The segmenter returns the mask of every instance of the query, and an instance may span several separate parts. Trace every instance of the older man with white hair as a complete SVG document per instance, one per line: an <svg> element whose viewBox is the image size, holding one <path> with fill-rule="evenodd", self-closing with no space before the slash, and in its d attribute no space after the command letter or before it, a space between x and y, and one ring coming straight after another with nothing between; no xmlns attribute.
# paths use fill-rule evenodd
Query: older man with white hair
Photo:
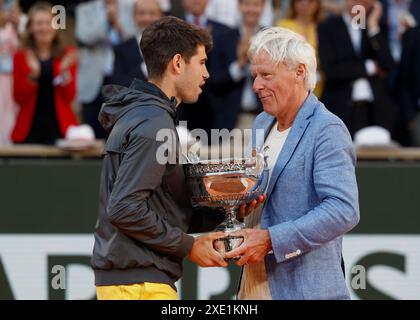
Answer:
<svg viewBox="0 0 420 320"><path fill-rule="evenodd" d="M236 263L243 267L238 299L349 299L349 293L345 282L344 265L342 257L342 237L359 222L358 192L355 174L355 154L350 135L344 123L329 111L312 93L316 80L316 59L314 50L302 36L282 28L269 28L258 33L252 42L250 49L254 87L264 107L264 112L259 115L254 123L252 144L259 149L266 149L270 171L270 180L264 207L253 211L245 219L247 228L237 234L244 236L244 244L228 253L225 258L241 257ZM265 135L254 134L261 128Z"/></svg>

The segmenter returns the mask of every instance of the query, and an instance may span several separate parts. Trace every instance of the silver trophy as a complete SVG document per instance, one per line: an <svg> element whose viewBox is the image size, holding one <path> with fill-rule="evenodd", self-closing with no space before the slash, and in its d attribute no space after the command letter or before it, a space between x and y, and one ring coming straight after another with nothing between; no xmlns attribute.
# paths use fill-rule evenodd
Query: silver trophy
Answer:
<svg viewBox="0 0 420 320"><path fill-rule="evenodd" d="M215 161L201 161L197 159L193 162L184 164L184 168L186 179L190 192L193 206L222 208L225 214L225 220L214 230L228 233L232 233L244 228L244 224L240 222L236 219L240 207L244 202L248 203L264 194L267 187L269 175L267 164L267 157L253 150L253 156L249 159L230 159ZM214 242L215 249L223 255L227 252L239 247L243 241L243 237L229 236L218 239Z"/></svg>

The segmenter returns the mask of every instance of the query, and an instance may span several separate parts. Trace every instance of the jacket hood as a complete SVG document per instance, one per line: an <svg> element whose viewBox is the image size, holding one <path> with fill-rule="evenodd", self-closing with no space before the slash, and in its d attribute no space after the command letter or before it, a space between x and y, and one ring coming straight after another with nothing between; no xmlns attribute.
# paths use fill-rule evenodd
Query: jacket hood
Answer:
<svg viewBox="0 0 420 320"><path fill-rule="evenodd" d="M155 85L147 82L135 79L129 88L116 85L107 85L103 87L102 93L104 97L104 102L98 116L98 119L102 126L107 132L111 131L116 122L128 112L134 109L149 105L155 105L167 111L175 121L176 115L176 105L177 105L175 97L169 98Z"/></svg>

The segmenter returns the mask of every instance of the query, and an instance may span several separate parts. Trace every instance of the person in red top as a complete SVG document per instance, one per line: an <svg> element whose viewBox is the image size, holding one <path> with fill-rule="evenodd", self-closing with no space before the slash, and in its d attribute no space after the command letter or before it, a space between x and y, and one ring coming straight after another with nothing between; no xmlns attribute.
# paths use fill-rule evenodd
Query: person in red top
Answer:
<svg viewBox="0 0 420 320"><path fill-rule="evenodd" d="M76 94L76 78L77 60L76 51L72 48L65 48L60 32L52 27L52 6L47 3L40 2L33 5L29 11L26 31L23 37L21 50L17 51L14 57L13 92L14 97L19 106L19 112L15 127L12 133L12 140L16 143L28 143L53 144L56 139L64 137L69 126L79 123L71 108L71 104Z"/></svg>

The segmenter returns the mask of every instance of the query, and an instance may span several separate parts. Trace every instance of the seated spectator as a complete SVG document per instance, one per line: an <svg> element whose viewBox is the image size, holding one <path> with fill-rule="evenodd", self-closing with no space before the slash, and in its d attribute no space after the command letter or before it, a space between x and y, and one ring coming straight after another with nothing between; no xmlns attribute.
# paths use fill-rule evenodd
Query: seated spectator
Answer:
<svg viewBox="0 0 420 320"><path fill-rule="evenodd" d="M295 32L305 37L306 40L312 45L316 52L318 52L318 43L317 28L321 18L321 0L292 0L290 3L289 12L287 18L282 20L278 21L277 26L286 28ZM321 73L319 67L317 75L318 81L314 93L317 97L321 97L323 86L323 81L321 81ZM317 59L319 62L319 58L317 55Z"/></svg>
<svg viewBox="0 0 420 320"><path fill-rule="evenodd" d="M128 39L119 44L114 47L114 63L113 74L110 81L112 84L116 84L128 87L134 78L145 80L147 79L147 70L139 46L142 34L145 28L162 17L162 12L157 0L137 0L135 4L134 3L133 14L134 20L137 27L137 32L136 36Z"/></svg>
<svg viewBox="0 0 420 320"><path fill-rule="evenodd" d="M76 94L75 80L76 74L76 51L72 48L64 48L60 33L52 27L52 8L50 4L41 2L33 5L28 14L28 21L22 41L22 48L15 54L13 64L13 95L19 106L19 112L14 130L12 134L12 140L17 143L53 144L56 139L64 137L68 127L78 123L70 105Z"/></svg>
<svg viewBox="0 0 420 320"><path fill-rule="evenodd" d="M395 67L384 32L380 27L380 20L382 12L382 6L378 1L370 0L345 0L346 9L341 16L332 17L321 23L318 30L319 40L319 53L322 69L325 75L325 85L321 100L329 109L343 120L352 135L358 130L368 126L375 125L380 126L392 132L395 125L395 119L396 109L390 98L387 88L386 77ZM352 20L358 12L353 13L352 8L356 5L362 5L369 14L366 20L366 29L364 26L354 27Z"/></svg>
<svg viewBox="0 0 420 320"><path fill-rule="evenodd" d="M16 114L16 108L12 94L12 82L13 60L13 56L18 44L17 26L18 22L14 20L14 10L16 10L16 4L12 2L6 3L8 4L0 2L0 145L5 145L10 144L11 141L10 136L14 126Z"/></svg>

